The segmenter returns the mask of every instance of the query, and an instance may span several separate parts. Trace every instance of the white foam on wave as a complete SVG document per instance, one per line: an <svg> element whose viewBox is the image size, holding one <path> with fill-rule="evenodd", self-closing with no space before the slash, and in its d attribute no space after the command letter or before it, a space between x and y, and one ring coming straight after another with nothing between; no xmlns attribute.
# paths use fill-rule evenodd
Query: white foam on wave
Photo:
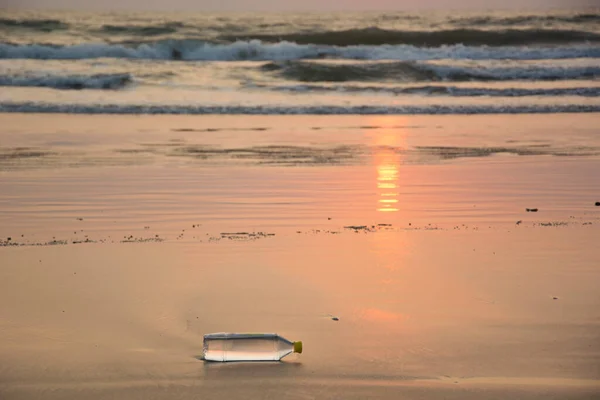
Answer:
<svg viewBox="0 0 600 400"><path fill-rule="evenodd" d="M164 114L215 115L387 115L470 114L519 114L564 113L581 113L600 112L600 105L569 104L565 105L520 105L516 106L508 105L444 105L406 106L241 106L208 106L162 105L127 105L105 104L88 105L70 104L55 104L28 102L0 102L0 112L37 113L94 114Z"/></svg>
<svg viewBox="0 0 600 400"><path fill-rule="evenodd" d="M114 44L82 44L62 47L42 45L22 45L0 44L0 59L78 59L111 58L201 61L236 61L245 60L266 61L330 58L365 60L434 60L443 59L504 60L508 59L527 60L582 58L600 58L600 45L591 45L559 46L555 47L517 46L496 47L453 45L429 48L406 45L382 45L378 46L362 45L344 47L323 45L300 45L292 42L264 43L258 40L240 41L229 44L212 44L197 40L167 40L148 44L141 44L136 47Z"/></svg>

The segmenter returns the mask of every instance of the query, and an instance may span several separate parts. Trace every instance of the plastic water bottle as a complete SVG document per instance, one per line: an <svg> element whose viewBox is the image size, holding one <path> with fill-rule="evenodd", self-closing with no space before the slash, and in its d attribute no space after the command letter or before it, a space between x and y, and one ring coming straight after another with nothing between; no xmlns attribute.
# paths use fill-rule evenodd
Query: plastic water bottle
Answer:
<svg viewBox="0 0 600 400"><path fill-rule="evenodd" d="M292 342L274 333L214 333L204 335L203 350L203 359L210 361L218 361L222 362L231 361L278 361L293 352L302 353L302 341Z"/></svg>

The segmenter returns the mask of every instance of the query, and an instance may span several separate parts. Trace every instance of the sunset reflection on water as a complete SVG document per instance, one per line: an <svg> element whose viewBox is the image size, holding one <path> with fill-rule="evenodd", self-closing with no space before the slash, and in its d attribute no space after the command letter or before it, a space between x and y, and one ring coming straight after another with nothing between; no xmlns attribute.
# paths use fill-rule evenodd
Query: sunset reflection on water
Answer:
<svg viewBox="0 0 600 400"><path fill-rule="evenodd" d="M373 134L374 150L373 156L377 174L376 180L378 197L377 202L377 211L382 212L399 212L399 173L400 157L397 150L402 144L404 140L404 134L400 128L379 129Z"/></svg>
<svg viewBox="0 0 600 400"><path fill-rule="evenodd" d="M377 186L379 195L377 211L386 212L398 212L398 199L398 184L398 169L397 165L393 163L393 155L388 154L384 154L383 159L377 166ZM382 155L379 153L378 157Z"/></svg>

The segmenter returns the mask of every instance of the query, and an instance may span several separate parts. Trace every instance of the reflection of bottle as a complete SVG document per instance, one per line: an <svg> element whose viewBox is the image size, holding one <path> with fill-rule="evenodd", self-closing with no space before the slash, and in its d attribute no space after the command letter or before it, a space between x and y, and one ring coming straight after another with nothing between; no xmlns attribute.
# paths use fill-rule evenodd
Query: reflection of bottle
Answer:
<svg viewBox="0 0 600 400"><path fill-rule="evenodd" d="M273 333L216 333L204 335L203 358L209 361L278 361L293 352L302 353L302 341L292 342Z"/></svg>

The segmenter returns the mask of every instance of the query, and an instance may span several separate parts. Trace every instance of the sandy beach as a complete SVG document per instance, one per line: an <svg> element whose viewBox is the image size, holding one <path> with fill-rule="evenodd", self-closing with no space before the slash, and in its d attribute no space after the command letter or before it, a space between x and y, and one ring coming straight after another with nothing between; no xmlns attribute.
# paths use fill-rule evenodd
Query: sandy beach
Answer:
<svg viewBox="0 0 600 400"><path fill-rule="evenodd" d="M600 206L600 139L597 128L598 114L399 116L151 116L0 114L0 398L5 399L234 399L251 398L274 399L592 399L600 397ZM200 359L203 333L222 332L273 332L304 343L304 354L288 356L282 363L207 363Z"/></svg>

